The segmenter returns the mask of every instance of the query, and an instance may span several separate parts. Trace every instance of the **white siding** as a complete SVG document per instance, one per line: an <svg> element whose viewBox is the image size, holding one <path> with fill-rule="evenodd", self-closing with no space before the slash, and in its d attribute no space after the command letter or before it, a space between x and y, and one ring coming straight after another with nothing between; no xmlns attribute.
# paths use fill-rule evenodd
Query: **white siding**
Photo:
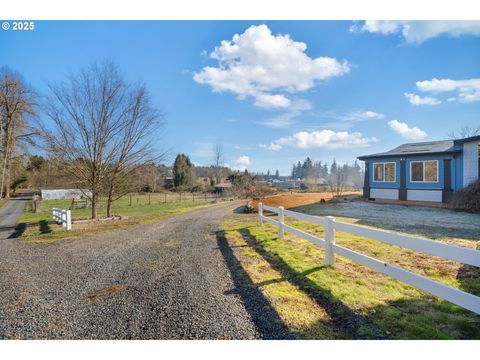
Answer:
<svg viewBox="0 0 480 360"><path fill-rule="evenodd" d="M385 199L389 199L398 200L399 196L399 192L398 189L386 189L372 188L370 191L370 197L372 198Z"/></svg>
<svg viewBox="0 0 480 360"><path fill-rule="evenodd" d="M463 185L464 187L468 185L472 182L478 179L478 173L479 175L478 166L478 148L479 140L474 142L468 142L463 145Z"/></svg>
<svg viewBox="0 0 480 360"><path fill-rule="evenodd" d="M407 200L416 201L425 201L438 202L442 202L442 191L440 190L409 190L411 189L407 190Z"/></svg>

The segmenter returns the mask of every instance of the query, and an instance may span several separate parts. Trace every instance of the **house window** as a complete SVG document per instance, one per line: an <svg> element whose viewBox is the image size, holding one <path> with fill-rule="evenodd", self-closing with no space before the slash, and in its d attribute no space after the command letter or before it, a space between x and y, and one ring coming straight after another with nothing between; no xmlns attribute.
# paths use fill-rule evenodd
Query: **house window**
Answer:
<svg viewBox="0 0 480 360"><path fill-rule="evenodd" d="M438 182L438 160L430 160L428 161L412 161L410 166L411 166L410 178L411 182Z"/></svg>
<svg viewBox="0 0 480 360"><path fill-rule="evenodd" d="M394 182L396 177L396 163L394 162L388 162L384 163L374 163L374 181L381 182Z"/></svg>

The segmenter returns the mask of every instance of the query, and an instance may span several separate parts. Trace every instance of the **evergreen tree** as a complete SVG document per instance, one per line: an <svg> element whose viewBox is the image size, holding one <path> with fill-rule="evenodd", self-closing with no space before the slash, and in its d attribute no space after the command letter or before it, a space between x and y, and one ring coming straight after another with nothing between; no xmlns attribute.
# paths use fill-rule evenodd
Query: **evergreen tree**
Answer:
<svg viewBox="0 0 480 360"><path fill-rule="evenodd" d="M334 157L330 170L330 174L334 174L338 169L338 166L335 158Z"/></svg>
<svg viewBox="0 0 480 360"><path fill-rule="evenodd" d="M175 187L177 187L190 184L192 180L192 172L193 166L188 156L184 154L178 154L175 160L173 168L173 180Z"/></svg>

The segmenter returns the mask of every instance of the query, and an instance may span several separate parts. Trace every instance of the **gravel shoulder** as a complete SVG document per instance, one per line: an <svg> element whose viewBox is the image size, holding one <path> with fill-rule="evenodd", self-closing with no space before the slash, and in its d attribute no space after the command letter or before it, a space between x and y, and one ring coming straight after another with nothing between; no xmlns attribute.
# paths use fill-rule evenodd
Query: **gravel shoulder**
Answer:
<svg viewBox="0 0 480 360"><path fill-rule="evenodd" d="M157 223L139 226L128 230L101 234L80 240L60 241L50 244L30 244L11 239L0 240L0 338L9 339L242 339L285 338L289 335L259 291L250 289L248 282L229 254L217 232L217 225L228 217L241 216L232 211L242 205L239 201L203 209L195 210ZM265 310L260 315L254 304L261 304Z"/></svg>

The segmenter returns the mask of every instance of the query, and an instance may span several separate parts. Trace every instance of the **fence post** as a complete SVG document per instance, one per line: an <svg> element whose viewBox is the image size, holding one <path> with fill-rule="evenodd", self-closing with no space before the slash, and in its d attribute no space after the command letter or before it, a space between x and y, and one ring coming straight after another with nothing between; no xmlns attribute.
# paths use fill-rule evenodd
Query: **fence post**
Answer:
<svg viewBox="0 0 480 360"><path fill-rule="evenodd" d="M278 216L278 237L279 239L283 239L284 237L284 226L283 228L284 222L284 207L279 206L281 207L277 208L279 209Z"/></svg>
<svg viewBox="0 0 480 360"><path fill-rule="evenodd" d="M334 250L332 245L336 244L335 243L335 230L334 228L335 218L331 216L326 216L327 223L325 227L326 254L325 262L325 266L328 267L333 266L335 263L335 255Z"/></svg>
<svg viewBox="0 0 480 360"><path fill-rule="evenodd" d="M66 213L66 223L67 231L70 231L72 229L71 218L71 210L67 210Z"/></svg>
<svg viewBox="0 0 480 360"><path fill-rule="evenodd" d="M62 227L66 227L67 225L66 211L63 208L61 211L61 221Z"/></svg>
<svg viewBox="0 0 480 360"><path fill-rule="evenodd" d="M258 205L258 221L261 226L263 222L263 220L262 222L263 212L263 205L264 204L260 203Z"/></svg>

